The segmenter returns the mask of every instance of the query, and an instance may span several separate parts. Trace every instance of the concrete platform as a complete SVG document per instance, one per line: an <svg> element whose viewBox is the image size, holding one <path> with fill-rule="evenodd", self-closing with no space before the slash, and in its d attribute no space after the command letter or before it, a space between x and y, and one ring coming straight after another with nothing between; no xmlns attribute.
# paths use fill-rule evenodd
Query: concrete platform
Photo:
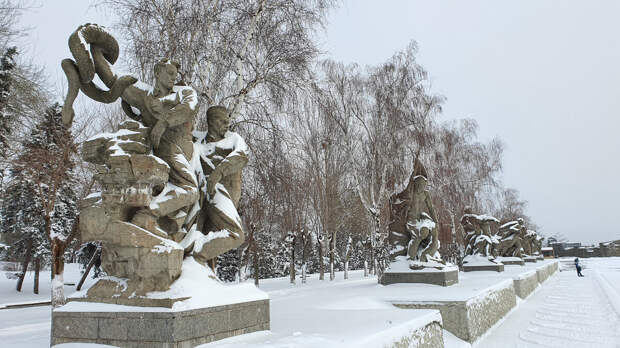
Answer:
<svg viewBox="0 0 620 348"><path fill-rule="evenodd" d="M408 309L437 309L441 312L444 328L459 338L472 344L505 316L510 310L516 306L517 298L526 298L537 288L542 279L546 279L557 270L557 261L545 261L542 265L530 263L524 266L516 265L506 266L504 273L488 271L461 273L460 283L448 288L434 288L413 284L399 284L385 287L386 300L399 308Z"/></svg>
<svg viewBox="0 0 620 348"><path fill-rule="evenodd" d="M504 264L505 265L524 265L525 263L523 259L516 257L499 257L494 260L496 260Z"/></svg>
<svg viewBox="0 0 620 348"><path fill-rule="evenodd" d="M531 271L525 272L514 277L513 278L515 292L518 297L522 299L526 299L539 285L537 271L532 269Z"/></svg>
<svg viewBox="0 0 620 348"><path fill-rule="evenodd" d="M488 271L503 272L504 270L504 264L499 264L477 265L469 265L465 264L464 266L463 264L463 271L466 272L484 271Z"/></svg>
<svg viewBox="0 0 620 348"><path fill-rule="evenodd" d="M529 262L533 263L537 262L538 259L536 257L532 256L526 256L528 257L524 257L523 260L525 262Z"/></svg>
<svg viewBox="0 0 620 348"><path fill-rule="evenodd" d="M512 308L516 306L516 298L512 280L508 279L504 280L482 292L468 298L452 301L396 301L392 303L397 307L407 309L438 309L441 313L444 328L456 336L471 343L481 336L489 329L509 312Z"/></svg>
<svg viewBox="0 0 620 348"><path fill-rule="evenodd" d="M384 272L379 282L380 284L387 285L401 283L416 283L431 284L443 286L449 286L458 283L458 269L453 269L455 270L443 271L436 270L432 271L420 270L421 271L400 272Z"/></svg>
<svg viewBox="0 0 620 348"><path fill-rule="evenodd" d="M86 302L70 302L52 312L52 322L51 345L72 342L105 344L121 347L183 348L195 346L233 336L270 329L269 299L241 303L180 311L174 311L165 308L151 307L150 308Z"/></svg>

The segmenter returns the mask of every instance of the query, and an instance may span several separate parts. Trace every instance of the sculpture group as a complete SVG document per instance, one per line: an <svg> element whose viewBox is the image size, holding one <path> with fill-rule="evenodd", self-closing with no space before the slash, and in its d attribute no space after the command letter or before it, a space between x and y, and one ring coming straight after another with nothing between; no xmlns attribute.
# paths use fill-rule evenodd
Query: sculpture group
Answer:
<svg viewBox="0 0 620 348"><path fill-rule="evenodd" d="M98 166L96 178L101 186L101 193L90 196L83 207L80 222L83 240L103 241L102 267L110 277L99 282L88 290L88 299L106 302L111 297L118 303L123 299L130 303L152 291L164 291L180 276L183 257L192 257L203 265L223 253L240 245L244 239L242 224L236 210L241 190L241 172L247 161L247 147L240 135L229 131L229 115L225 107L213 106L207 109L208 131L206 135L194 134L194 127L199 106L196 91L191 87L177 82L180 65L168 59L158 60L153 69L154 83L151 87L131 76L116 76L111 67L118 57L118 45L115 39L100 26L88 24L78 28L69 38L69 46L75 60L65 59L62 64L68 80L69 90L63 110L63 121L69 126L73 118L72 104L79 90L96 101L110 103L120 99L123 110L131 120L120 123L118 132L101 134L90 139L83 145L83 159ZM102 91L92 82L96 75L110 90ZM109 279L123 279L122 284ZM142 304L147 306L149 301L143 300Z"/></svg>
<svg viewBox="0 0 620 348"><path fill-rule="evenodd" d="M237 208L241 195L241 173L248 161L248 149L242 137L229 130L229 112L224 106L209 106L206 111L208 133L196 132L194 128L200 107L197 93L193 88L178 81L180 65L169 59L158 59L153 68L154 83L149 85L130 75L119 76L111 69L119 54L118 42L103 28L91 23L78 28L68 40L73 59L63 59L62 66L68 80L68 92L63 109L63 122L69 127L74 119L73 103L80 91L97 102L112 103L119 100L128 120L119 124L117 132L98 134L83 144L83 159L97 166L96 180L101 190L83 200L79 221L82 241L102 241L102 267L108 276L99 280L84 294L72 300L144 307L174 307L175 303L189 299L182 293L161 297L183 274L185 261L196 261L206 270L217 256L241 245L244 240L244 232ZM382 284L420 282L448 286L458 282L458 267L444 261L440 254L438 220L428 188L429 175L420 160L416 157L412 174L404 188L390 197L389 235L390 263L379 279ZM493 232L499 221L492 216L475 214L468 208L461 219L466 241L464 268L479 264L481 270L503 270L502 257L524 258L541 255L542 238L527 229L522 218L505 223ZM252 325L248 319L236 326L231 320L222 331L206 333L211 327L190 333L196 335L182 340L177 334L166 334L161 347L203 343L210 337L222 337L269 328L269 310L267 298L266 310L262 304L243 305L241 309L225 306L218 309L226 319L234 316L225 311L252 312ZM80 322L79 313L64 317L55 311L53 315L52 342L60 343L73 341L101 343L109 339L75 336L65 318ZM164 323L175 331L183 317L165 314L160 318L151 310L147 320ZM97 332L112 330L115 326L104 315L93 324ZM148 341L159 334L145 325L145 339L134 341L124 341L118 344L131 346ZM212 309L192 314L198 322L216 312ZM97 76L108 89L102 90L93 81ZM135 319L132 314L123 319Z"/></svg>

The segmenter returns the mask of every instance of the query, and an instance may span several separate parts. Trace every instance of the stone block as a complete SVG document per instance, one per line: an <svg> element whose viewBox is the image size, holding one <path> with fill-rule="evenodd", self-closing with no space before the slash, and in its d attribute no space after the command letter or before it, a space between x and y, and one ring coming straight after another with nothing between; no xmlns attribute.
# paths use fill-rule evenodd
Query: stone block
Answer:
<svg viewBox="0 0 620 348"><path fill-rule="evenodd" d="M491 264L487 265L464 265L463 268L463 272L482 271L488 271L503 272L504 270L504 265L502 264Z"/></svg>
<svg viewBox="0 0 620 348"><path fill-rule="evenodd" d="M422 301L410 302L406 301L400 302L392 302L396 307L408 309L438 309L441 313L444 328L456 336L468 342L472 343L486 332L507 314L510 310L516 306L516 297L514 287L511 280L505 280L505 286L497 287L467 299L458 301Z"/></svg>
<svg viewBox="0 0 620 348"><path fill-rule="evenodd" d="M388 347L395 348L407 348L411 347L426 348L440 348L444 347L443 332L441 324L439 321L433 321L422 327L408 333L396 341L391 343Z"/></svg>
<svg viewBox="0 0 620 348"><path fill-rule="evenodd" d="M384 272L379 281L380 284L385 285L400 283L421 283L438 285L443 286L449 286L458 283L458 270L445 271L428 271L420 270L422 271L400 272Z"/></svg>
<svg viewBox="0 0 620 348"><path fill-rule="evenodd" d="M516 295L520 298L523 299L527 298L537 287L539 283L538 282L538 277L537 272L531 271L518 276L513 279L514 286Z"/></svg>
<svg viewBox="0 0 620 348"><path fill-rule="evenodd" d="M263 330L269 330L269 299L214 307L210 307L174 312L167 311L157 312L150 311L140 312L127 312L120 310L116 312L83 312L63 311L62 307L52 312L52 345L62 343L79 342L105 344L123 347L176 348L194 347L198 345L233 336Z"/></svg>
<svg viewBox="0 0 620 348"><path fill-rule="evenodd" d="M83 337L89 339L94 339L98 337L98 318L78 317L62 316L53 321L52 326L52 336L64 338L76 338Z"/></svg>
<svg viewBox="0 0 620 348"><path fill-rule="evenodd" d="M523 260L524 262L533 263L537 262L537 258L532 256L526 256L528 257L524 257Z"/></svg>

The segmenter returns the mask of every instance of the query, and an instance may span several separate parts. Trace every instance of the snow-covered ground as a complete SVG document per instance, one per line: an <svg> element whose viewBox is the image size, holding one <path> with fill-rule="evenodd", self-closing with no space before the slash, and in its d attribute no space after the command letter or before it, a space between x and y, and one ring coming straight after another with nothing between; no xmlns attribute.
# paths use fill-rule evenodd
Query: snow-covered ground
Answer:
<svg viewBox="0 0 620 348"><path fill-rule="evenodd" d="M582 260L588 267L582 272L586 277L577 277L574 266L570 267L572 259L562 260L563 270L550 279L525 301L520 302L519 306L499 325L477 344L475 348L514 347L585 347L620 347L620 308L613 305L620 304L620 258L591 258Z"/></svg>
<svg viewBox="0 0 620 348"><path fill-rule="evenodd" d="M34 278L34 272L28 271L24 280L21 293L16 291L17 280L8 278L5 273L15 273L13 272L0 272L0 309L9 304L34 302L49 301L51 292L51 281L50 270L46 271L41 271L39 277L39 294L33 294ZM79 264L66 264L64 276L65 284L75 284L73 285L65 285L65 296L75 291L75 287L79 281L81 276ZM92 270L83 287L89 287L94 281L92 278L93 271Z"/></svg>
<svg viewBox="0 0 620 348"><path fill-rule="evenodd" d="M434 314L430 311L401 310L378 300L374 293L387 291L387 297L400 297L407 291L416 295L432 296L433 290L446 289L428 285L417 285L407 290L401 286L378 286L375 278L364 278L361 271L352 271L349 280L342 280L342 273L337 273L337 281L320 281L313 274L307 284L290 285L287 278L261 280L260 288L268 293L271 299L271 332L261 332L209 344L203 347L234 347L254 342L258 347L341 346L365 339L383 342L385 337L372 337L374 333L398 332L397 323L414 326L416 318L422 322ZM525 301L520 301L518 307L510 313L504 321L491 331L475 347L620 347L620 308L614 305L620 305L620 258L596 258L582 260L586 265L583 278L578 278L573 270L568 268L552 277ZM49 344L50 306L0 310L0 346L15 347L44 347ZM0 303L32 300L32 281L24 283L24 295L15 295L15 282L4 279L0 283ZM462 285L453 289L461 288L467 283L480 284L479 289L501 274L494 272L459 273ZM446 348L471 347L444 330ZM525 266L507 266L507 275L537 265L529 263ZM49 284L45 289L42 283L41 296L49 296ZM49 273L42 273L40 281L49 283ZM73 282L70 269L65 279ZM366 341L366 346L372 346L372 341ZM320 312L324 313L322 317L315 316Z"/></svg>

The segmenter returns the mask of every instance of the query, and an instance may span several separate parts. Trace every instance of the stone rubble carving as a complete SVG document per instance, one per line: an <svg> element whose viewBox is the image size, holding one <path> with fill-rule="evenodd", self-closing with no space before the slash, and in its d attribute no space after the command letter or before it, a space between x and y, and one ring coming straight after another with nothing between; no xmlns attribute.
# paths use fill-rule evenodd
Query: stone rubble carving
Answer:
<svg viewBox="0 0 620 348"><path fill-rule="evenodd" d="M499 244L499 239L491 231L491 223L499 223L499 220L489 215L480 215L474 214L469 208L465 208L465 213L461 219L461 224L463 227L465 234L465 240L466 244L465 255L479 255L489 258L493 258L497 257L497 248Z"/></svg>
<svg viewBox="0 0 620 348"><path fill-rule="evenodd" d="M446 266L438 253L439 245L437 221L430 194L427 189L428 175L424 167L417 158L414 163L414 170L405 189L391 197L391 216L388 237L391 249L390 255L392 260L401 260L406 259L409 263L409 268L415 270L431 267L440 269Z"/></svg>
<svg viewBox="0 0 620 348"><path fill-rule="evenodd" d="M63 111L63 121L70 126L74 115L72 104L80 90L96 102L111 103L120 98L124 112L132 119L122 123L116 133L99 134L83 144L83 159L98 166L96 178L102 189L100 193L89 196L84 202L80 218L82 241L99 240L103 242L102 267L110 277L99 281L88 290L88 300L118 303L138 303L142 305L162 305L136 300L149 292L167 290L180 275L184 257L193 257L202 264L241 244L244 239L242 224L236 209L241 193L241 171L247 162L247 145L238 134L228 131L228 111L222 107L212 107L207 111L209 134L194 134L195 120L199 107L195 89L177 82L180 65L165 58L159 61L154 66L155 83L152 87L131 76L116 76L111 67L118 57L118 43L104 28L93 24L87 24L78 28L69 38L69 46L75 60L65 59L61 65L67 76L69 88ZM96 75L110 90L105 91L96 86L93 80Z"/></svg>
<svg viewBox="0 0 620 348"><path fill-rule="evenodd" d="M524 256L523 241L526 229L525 230L524 219L520 218L515 221L511 221L504 224L499 228L498 237L501 239L498 247L498 255L504 257L517 257L521 258Z"/></svg>

